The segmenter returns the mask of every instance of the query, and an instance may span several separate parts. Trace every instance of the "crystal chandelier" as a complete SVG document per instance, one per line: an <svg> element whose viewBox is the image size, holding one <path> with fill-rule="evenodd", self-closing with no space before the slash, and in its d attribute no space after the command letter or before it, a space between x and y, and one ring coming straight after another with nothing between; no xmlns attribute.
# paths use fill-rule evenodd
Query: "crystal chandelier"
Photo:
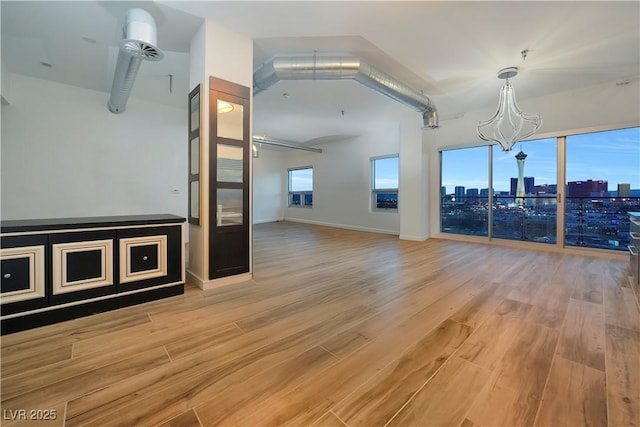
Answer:
<svg viewBox="0 0 640 427"><path fill-rule="evenodd" d="M525 113L521 111L517 104L513 87L509 84L509 78L516 76L518 72L517 67L509 67L499 71L497 76L500 79L506 80L505 85L501 88L500 92L498 109L494 116L487 120L479 122L477 129L478 136L485 141L499 143L503 151L510 151L517 142L527 138L537 132L543 122L539 114L534 115Z"/></svg>

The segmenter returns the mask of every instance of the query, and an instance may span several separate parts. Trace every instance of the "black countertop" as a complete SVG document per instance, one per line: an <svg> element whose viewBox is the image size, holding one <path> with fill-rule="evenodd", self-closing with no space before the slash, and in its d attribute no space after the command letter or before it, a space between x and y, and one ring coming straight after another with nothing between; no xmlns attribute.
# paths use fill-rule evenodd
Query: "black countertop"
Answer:
<svg viewBox="0 0 640 427"><path fill-rule="evenodd" d="M34 219L18 220L4 220L0 221L0 233L6 233L26 232L69 229L107 227L116 227L140 225L154 224L181 223L186 221L186 218L168 214L152 214L150 215L137 215L115 216L91 217L65 218Z"/></svg>

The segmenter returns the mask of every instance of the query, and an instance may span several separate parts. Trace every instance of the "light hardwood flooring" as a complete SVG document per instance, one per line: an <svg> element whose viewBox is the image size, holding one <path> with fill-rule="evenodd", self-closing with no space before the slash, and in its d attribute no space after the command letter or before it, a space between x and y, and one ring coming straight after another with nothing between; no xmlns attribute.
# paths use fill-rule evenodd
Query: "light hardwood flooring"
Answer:
<svg viewBox="0 0 640 427"><path fill-rule="evenodd" d="M391 236L291 223L274 223L255 226L254 281L204 292L189 285L184 295L2 337L1 383L2 425L69 426L281 426L494 426L507 427L640 426L640 318L629 284L627 263L586 257L431 239L425 242L403 241ZM11 421L17 410L52 410L57 419L49 421Z"/></svg>

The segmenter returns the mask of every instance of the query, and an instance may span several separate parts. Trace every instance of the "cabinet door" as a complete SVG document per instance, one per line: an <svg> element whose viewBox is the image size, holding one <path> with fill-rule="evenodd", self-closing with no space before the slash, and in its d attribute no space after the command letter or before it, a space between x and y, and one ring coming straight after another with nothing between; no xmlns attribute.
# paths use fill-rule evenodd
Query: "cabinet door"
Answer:
<svg viewBox="0 0 640 427"><path fill-rule="evenodd" d="M1 291L2 315L12 314L44 307L48 304L45 284L48 265L46 256L47 236L16 236L2 237L0 252Z"/></svg>
<svg viewBox="0 0 640 427"><path fill-rule="evenodd" d="M115 231L93 231L89 232L74 232L54 234L50 234L50 242L52 262L51 279L49 284L50 304L59 304L112 294L116 292L116 267L118 262L117 253L114 253Z"/></svg>
<svg viewBox="0 0 640 427"><path fill-rule="evenodd" d="M210 149L209 168L210 172L209 191L210 257L209 261L210 271L209 278L214 279L249 272L249 197L250 187L249 176L251 136L249 130L250 115L249 110L249 89L245 87L218 79L210 78Z"/></svg>
<svg viewBox="0 0 640 427"><path fill-rule="evenodd" d="M117 231L119 260L118 292L122 292L181 281L182 277L182 243L181 226L173 226L127 229Z"/></svg>

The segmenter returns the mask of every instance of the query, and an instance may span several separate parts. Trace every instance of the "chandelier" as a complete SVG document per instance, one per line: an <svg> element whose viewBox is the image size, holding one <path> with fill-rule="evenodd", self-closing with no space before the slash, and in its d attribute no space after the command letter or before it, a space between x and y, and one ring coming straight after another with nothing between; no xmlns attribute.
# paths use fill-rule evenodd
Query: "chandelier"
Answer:
<svg viewBox="0 0 640 427"><path fill-rule="evenodd" d="M516 76L518 72L518 68L514 67L509 67L499 71L497 77L506 81L504 86L500 90L498 109L494 116L487 120L479 122L477 129L478 136L485 141L499 143L503 151L510 151L517 142L527 138L537 132L543 122L539 114L534 115L525 113L520 110L516 102L514 89L509 82L509 78Z"/></svg>

